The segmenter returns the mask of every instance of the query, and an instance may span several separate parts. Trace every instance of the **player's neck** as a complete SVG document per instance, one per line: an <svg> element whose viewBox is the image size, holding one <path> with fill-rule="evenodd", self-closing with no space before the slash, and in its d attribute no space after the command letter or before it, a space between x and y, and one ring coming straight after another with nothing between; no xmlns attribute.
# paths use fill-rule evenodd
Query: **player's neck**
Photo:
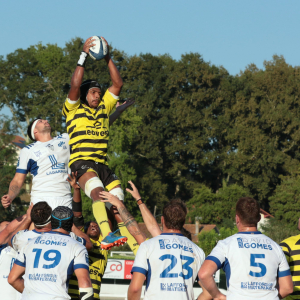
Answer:
<svg viewBox="0 0 300 300"><path fill-rule="evenodd" d="M241 225L237 226L238 227L238 231L241 232L253 232L258 231L256 226L250 226L239 224Z"/></svg>
<svg viewBox="0 0 300 300"><path fill-rule="evenodd" d="M39 134L38 139L39 142L47 142L53 139L50 133L46 133L44 134Z"/></svg>
<svg viewBox="0 0 300 300"><path fill-rule="evenodd" d="M177 233L181 234L181 231L179 230L173 229L169 229L165 226L164 225L163 232L164 233Z"/></svg>
<svg viewBox="0 0 300 300"><path fill-rule="evenodd" d="M69 232L61 228L57 229L55 229L51 231L62 233L68 235L69 235Z"/></svg>
<svg viewBox="0 0 300 300"><path fill-rule="evenodd" d="M51 231L51 228L47 227L41 228L36 228L35 226L35 230L38 232L47 232Z"/></svg>

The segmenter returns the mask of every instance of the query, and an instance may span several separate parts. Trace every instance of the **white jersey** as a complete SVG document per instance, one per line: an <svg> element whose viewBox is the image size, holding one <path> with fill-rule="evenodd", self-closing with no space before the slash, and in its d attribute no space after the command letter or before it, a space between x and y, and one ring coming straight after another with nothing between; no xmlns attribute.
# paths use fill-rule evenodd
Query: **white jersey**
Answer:
<svg viewBox="0 0 300 300"><path fill-rule="evenodd" d="M19 253L14 263L25 268L24 282L25 288L22 294L22 300L49 300L51 299L60 300L71 299L68 295L68 282L71 276L76 269L84 269L89 270L89 265L88 254L86 248L77 242L68 235L51 231L29 241L23 249Z"/></svg>
<svg viewBox="0 0 300 300"><path fill-rule="evenodd" d="M20 153L16 171L18 173L26 174L30 172L33 177L32 184L31 198L39 199L43 201L43 197L49 198L50 197L55 197L68 198L71 204L72 199L70 185L67 180L69 157L70 157L69 138L68 133L63 134L58 136L47 142L35 142L23 148ZM62 205L66 205L64 202Z"/></svg>
<svg viewBox="0 0 300 300"><path fill-rule="evenodd" d="M12 247L13 247L15 251L20 252L23 247L27 244L29 240L33 239L47 233L48 232L39 232L34 229L35 230L30 230L30 231L26 229L27 230L22 230L20 231L12 237L11 241ZM70 232L70 237L75 240L81 244L85 246L86 244L86 240L80 237L79 237L72 232Z"/></svg>
<svg viewBox="0 0 300 300"><path fill-rule="evenodd" d="M8 277L17 255L17 252L6 244L7 245L4 245L0 246L0 284L1 290L0 299L3 300L18 300L21 298L21 294L11 286L8 282Z"/></svg>
<svg viewBox="0 0 300 300"><path fill-rule="evenodd" d="M253 232L240 232L219 242L206 259L213 261L217 264L219 270L222 267L226 274L227 286L227 300L250 300L254 299L271 300L279 299L276 287L277 277L282 277L290 275L290 270L284 254L279 245L271 239L258 231Z"/></svg>
<svg viewBox="0 0 300 300"><path fill-rule="evenodd" d="M194 300L193 285L198 274L200 268L205 259L205 255L202 249L181 234L163 233L162 234L142 243L139 248L131 272L138 272L144 274L146 278L145 300L151 299L160 300L172 299L173 300Z"/></svg>

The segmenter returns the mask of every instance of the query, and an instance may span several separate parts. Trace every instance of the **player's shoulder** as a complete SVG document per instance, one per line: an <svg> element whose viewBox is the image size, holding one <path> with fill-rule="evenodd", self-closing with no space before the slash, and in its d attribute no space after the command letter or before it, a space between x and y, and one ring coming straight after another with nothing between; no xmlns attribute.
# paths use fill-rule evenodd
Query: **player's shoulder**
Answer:
<svg viewBox="0 0 300 300"><path fill-rule="evenodd" d="M55 140L63 140L61 139L69 140L69 135L67 133L63 133L53 138Z"/></svg>
<svg viewBox="0 0 300 300"><path fill-rule="evenodd" d="M35 148L36 148L37 144L35 141L34 143L32 143L28 145L27 145L21 149L20 154L20 155L25 154L31 153Z"/></svg>
<svg viewBox="0 0 300 300"><path fill-rule="evenodd" d="M17 253L12 247L8 246L4 249L3 250L3 254L11 255L12 256L16 256L17 254Z"/></svg>
<svg viewBox="0 0 300 300"><path fill-rule="evenodd" d="M298 242L299 240L300 242L300 234L298 235L292 236L287 238L280 242L280 245L285 244L289 246L290 247L291 247L297 244Z"/></svg>

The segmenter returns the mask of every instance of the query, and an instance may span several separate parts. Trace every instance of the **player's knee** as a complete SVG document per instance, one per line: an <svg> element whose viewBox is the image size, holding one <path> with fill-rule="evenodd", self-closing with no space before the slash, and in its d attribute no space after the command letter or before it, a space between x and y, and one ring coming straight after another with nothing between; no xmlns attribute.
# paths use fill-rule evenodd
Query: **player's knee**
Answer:
<svg viewBox="0 0 300 300"><path fill-rule="evenodd" d="M124 201L124 194L122 189L120 188L122 187L117 187L109 191L110 193L119 198L119 200Z"/></svg>
<svg viewBox="0 0 300 300"><path fill-rule="evenodd" d="M98 200L99 198L98 192L99 194L100 189L104 190L104 187L102 181L97 177L91 177L85 184L85 194L90 198L94 200ZM98 199L95 199L95 197L98 198Z"/></svg>

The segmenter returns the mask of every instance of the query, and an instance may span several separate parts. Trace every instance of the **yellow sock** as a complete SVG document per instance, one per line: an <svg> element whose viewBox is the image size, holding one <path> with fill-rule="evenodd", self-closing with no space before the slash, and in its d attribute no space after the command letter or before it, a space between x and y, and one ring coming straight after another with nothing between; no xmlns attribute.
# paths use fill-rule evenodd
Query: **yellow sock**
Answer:
<svg viewBox="0 0 300 300"><path fill-rule="evenodd" d="M99 226L102 233L102 236L105 237L111 232L108 221L108 219L105 207L105 203L98 201L94 202L93 202L92 206L93 210L93 214Z"/></svg>
<svg viewBox="0 0 300 300"><path fill-rule="evenodd" d="M118 226L120 230L120 232L122 236L126 236L128 238L127 243L131 249L133 252L135 256L139 248L139 246L137 242L133 236L130 233L127 228L124 224L123 222L119 223L118 222Z"/></svg>

